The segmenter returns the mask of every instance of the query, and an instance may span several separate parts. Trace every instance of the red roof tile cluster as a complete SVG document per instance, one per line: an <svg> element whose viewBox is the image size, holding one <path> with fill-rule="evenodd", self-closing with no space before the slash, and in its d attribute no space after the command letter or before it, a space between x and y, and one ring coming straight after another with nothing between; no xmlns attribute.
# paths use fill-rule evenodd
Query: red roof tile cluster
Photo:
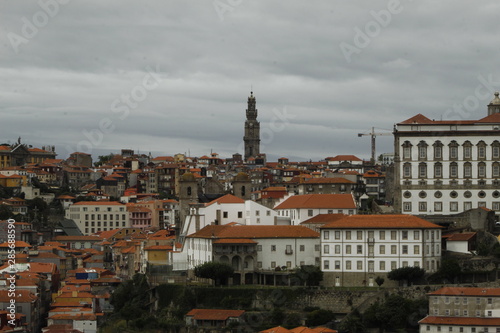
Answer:
<svg viewBox="0 0 500 333"><path fill-rule="evenodd" d="M442 227L415 216L402 214L397 215L353 215L347 216L337 221L332 222L321 227L323 229L398 229L420 229L424 228L429 229L437 229Z"/></svg>
<svg viewBox="0 0 500 333"><path fill-rule="evenodd" d="M186 314L186 316L192 316L196 320L213 320L224 321L231 317L240 317L246 311L242 310L231 310L209 309L193 309Z"/></svg>
<svg viewBox="0 0 500 333"><path fill-rule="evenodd" d="M476 234L476 232L469 232L465 233L458 233L450 235L448 235L447 240L448 241L468 241L473 238Z"/></svg>
<svg viewBox="0 0 500 333"><path fill-rule="evenodd" d="M342 214L319 214L307 220L300 223L301 225L306 224L325 224L337 221L347 216L348 215Z"/></svg>
<svg viewBox="0 0 500 333"><path fill-rule="evenodd" d="M468 317L455 317L433 316L428 316L418 322L421 324L443 325L458 326L500 326L500 318Z"/></svg>
<svg viewBox="0 0 500 333"><path fill-rule="evenodd" d="M304 182L306 184L354 184L356 183L352 181L345 178L337 177L333 178L329 178L324 177L320 178L313 178L309 179Z"/></svg>
<svg viewBox="0 0 500 333"><path fill-rule="evenodd" d="M488 288L466 287L444 287L428 294L434 296L438 295L453 296L480 296L484 297L493 296L500 297L500 288Z"/></svg>
<svg viewBox="0 0 500 333"><path fill-rule="evenodd" d="M238 204L245 203L245 200L242 199L230 194L227 194L206 204L206 206L209 206L213 204Z"/></svg>

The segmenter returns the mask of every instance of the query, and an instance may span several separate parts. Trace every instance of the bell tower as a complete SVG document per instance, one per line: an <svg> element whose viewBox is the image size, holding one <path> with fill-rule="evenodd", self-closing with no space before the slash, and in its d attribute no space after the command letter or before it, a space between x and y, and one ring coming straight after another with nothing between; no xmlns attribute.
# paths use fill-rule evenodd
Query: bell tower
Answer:
<svg viewBox="0 0 500 333"><path fill-rule="evenodd" d="M246 111L246 118L244 132L244 159L247 160L251 157L254 157L260 154L260 124L257 120L257 116L256 101L252 91L251 94L248 98L248 107Z"/></svg>

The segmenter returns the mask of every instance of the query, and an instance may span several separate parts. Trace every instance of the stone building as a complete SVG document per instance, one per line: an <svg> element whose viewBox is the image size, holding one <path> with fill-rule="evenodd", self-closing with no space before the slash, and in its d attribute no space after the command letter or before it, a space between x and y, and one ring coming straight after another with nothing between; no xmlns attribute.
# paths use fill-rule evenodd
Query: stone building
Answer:
<svg viewBox="0 0 500 333"><path fill-rule="evenodd" d="M256 101L252 91L251 95L248 99L248 107L246 111L246 118L244 130L244 157L246 161L251 157L255 157L260 154L260 124L257 120L258 111L256 108Z"/></svg>
<svg viewBox="0 0 500 333"><path fill-rule="evenodd" d="M396 211L414 215L431 214L454 214L474 208L484 207L500 212L500 138L500 99L495 92L495 97L488 106L488 115L478 120L432 120L421 114L417 115L397 124L394 131L395 141L395 168L394 173L395 185L394 206Z"/></svg>

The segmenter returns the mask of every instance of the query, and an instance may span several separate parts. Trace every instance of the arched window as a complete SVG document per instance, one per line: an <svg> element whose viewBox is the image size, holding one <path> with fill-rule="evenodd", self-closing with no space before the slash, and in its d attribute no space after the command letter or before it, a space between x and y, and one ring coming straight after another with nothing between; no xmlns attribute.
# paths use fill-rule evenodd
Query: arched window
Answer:
<svg viewBox="0 0 500 333"><path fill-rule="evenodd" d="M437 140L433 145L434 149L434 159L437 160L441 160L442 158L442 149L443 145L441 141Z"/></svg>
<svg viewBox="0 0 500 333"><path fill-rule="evenodd" d="M449 159L454 160L458 159L458 144L454 139L449 145Z"/></svg>
<svg viewBox="0 0 500 333"><path fill-rule="evenodd" d="M241 195L243 198L246 194L246 190L245 186L242 186L241 189Z"/></svg>
<svg viewBox="0 0 500 333"><path fill-rule="evenodd" d="M427 150L428 144L424 141L423 140L419 142L418 147L418 156L419 160L426 160L427 158Z"/></svg>
<svg viewBox="0 0 500 333"><path fill-rule="evenodd" d="M480 159L485 159L486 157L486 145L484 141L480 141L477 145L477 158Z"/></svg>
<svg viewBox="0 0 500 333"><path fill-rule="evenodd" d="M189 185L189 187L187 187L187 196L191 196L192 194L192 189Z"/></svg>
<svg viewBox="0 0 500 333"><path fill-rule="evenodd" d="M412 146L410 142L409 141L405 141L402 146L403 148L403 159L408 160L412 159L411 158L411 150Z"/></svg>
<svg viewBox="0 0 500 333"><path fill-rule="evenodd" d="M465 141L463 145L463 155L464 159L471 159L472 157L472 145L470 141Z"/></svg>

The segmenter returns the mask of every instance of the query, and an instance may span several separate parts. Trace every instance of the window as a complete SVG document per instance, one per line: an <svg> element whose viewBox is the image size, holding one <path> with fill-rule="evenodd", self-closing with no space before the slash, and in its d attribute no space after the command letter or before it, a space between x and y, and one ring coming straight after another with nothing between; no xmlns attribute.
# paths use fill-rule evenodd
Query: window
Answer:
<svg viewBox="0 0 500 333"><path fill-rule="evenodd" d="M492 298L488 298L487 300L487 304L491 305L492 303Z"/></svg>
<svg viewBox="0 0 500 333"><path fill-rule="evenodd" d="M345 264L346 270L351 270L352 268L352 264L350 260L346 261Z"/></svg>
<svg viewBox="0 0 500 333"><path fill-rule="evenodd" d="M346 251L346 254L351 254L351 245L346 245L346 249L345 247Z"/></svg>
<svg viewBox="0 0 500 333"><path fill-rule="evenodd" d="M335 239L338 239L336 240L340 239L340 231L335 231L334 234Z"/></svg>
<svg viewBox="0 0 500 333"><path fill-rule="evenodd" d="M385 261L380 261L379 264L379 269L380 271L384 271L385 269Z"/></svg>
<svg viewBox="0 0 500 333"><path fill-rule="evenodd" d="M362 239L363 232L361 231L357 231L357 240L362 240L363 238Z"/></svg>
<svg viewBox="0 0 500 333"><path fill-rule="evenodd" d="M486 143L485 145L484 141L480 141L477 146L478 159L484 159L486 156Z"/></svg>
<svg viewBox="0 0 500 333"><path fill-rule="evenodd" d="M395 245L391 245L391 254L397 254L397 246Z"/></svg>
<svg viewBox="0 0 500 333"><path fill-rule="evenodd" d="M271 245L271 251L274 251L272 252L276 251L276 245Z"/></svg>
<svg viewBox="0 0 500 333"><path fill-rule="evenodd" d="M420 246L418 245L414 245L414 254L420 254Z"/></svg>
<svg viewBox="0 0 500 333"><path fill-rule="evenodd" d="M435 163L434 166L434 178L442 178L442 164L440 163Z"/></svg>
<svg viewBox="0 0 500 333"><path fill-rule="evenodd" d="M492 311L487 311L487 315L488 317L492 317Z"/></svg>
<svg viewBox="0 0 500 333"><path fill-rule="evenodd" d="M362 254L362 245L357 245L357 254Z"/></svg>
<svg viewBox="0 0 500 333"><path fill-rule="evenodd" d="M418 149L419 159L423 160L427 159L427 144L424 142L426 141L420 141L418 145Z"/></svg>
<svg viewBox="0 0 500 333"><path fill-rule="evenodd" d="M442 210L442 202L434 202L434 211L437 212L441 212Z"/></svg>
<svg viewBox="0 0 500 333"><path fill-rule="evenodd" d="M257 251L262 251L262 245L257 245Z"/></svg>
<svg viewBox="0 0 500 333"><path fill-rule="evenodd" d="M464 202L464 211L466 211L472 209L472 202Z"/></svg>
<svg viewBox="0 0 500 333"><path fill-rule="evenodd" d="M242 218L243 216L243 212L239 211L237 214L238 218Z"/></svg>
<svg viewBox="0 0 500 333"><path fill-rule="evenodd" d="M325 254L329 254L329 245L324 245L323 252Z"/></svg>
<svg viewBox="0 0 500 333"><path fill-rule="evenodd" d="M273 261L271 263L271 268L275 268L276 267L276 263L277 262Z"/></svg>
<svg viewBox="0 0 500 333"><path fill-rule="evenodd" d="M402 248L402 254L408 254L408 245L403 245Z"/></svg>
<svg viewBox="0 0 500 333"><path fill-rule="evenodd" d="M408 212L412 210L411 207L411 202L404 202L403 205L403 211Z"/></svg>
<svg viewBox="0 0 500 333"><path fill-rule="evenodd" d="M450 159L457 159L458 157L458 145L456 141L452 141L449 145L449 155Z"/></svg>
<svg viewBox="0 0 500 333"><path fill-rule="evenodd" d="M465 178L469 178L472 177L472 167L471 163L467 163L469 162L465 163L464 164L464 176Z"/></svg>
<svg viewBox="0 0 500 333"><path fill-rule="evenodd" d="M458 202L450 202L450 211L454 212L458 211Z"/></svg>
<svg viewBox="0 0 500 333"><path fill-rule="evenodd" d="M414 240L419 240L420 238L420 231L416 230L415 232L414 230Z"/></svg>
<svg viewBox="0 0 500 333"><path fill-rule="evenodd" d="M467 317L468 315L468 310L463 310L463 316Z"/></svg>
<svg viewBox="0 0 500 333"><path fill-rule="evenodd" d="M223 218L228 218L228 213L229 212L225 211L223 213Z"/></svg>
<svg viewBox="0 0 500 333"><path fill-rule="evenodd" d="M457 178L458 176L458 167L457 163L453 162L454 163L450 163L450 178Z"/></svg>
<svg viewBox="0 0 500 333"><path fill-rule="evenodd" d="M441 159L442 157L442 148L443 144L439 141L437 141L433 144L434 150L434 159Z"/></svg>
<svg viewBox="0 0 500 333"><path fill-rule="evenodd" d="M335 254L340 254L340 245L335 245Z"/></svg>
<svg viewBox="0 0 500 333"><path fill-rule="evenodd" d="M345 231L345 236L346 240L351 240L351 231Z"/></svg>
<svg viewBox="0 0 500 333"><path fill-rule="evenodd" d="M340 261L336 260L338 261L335 261L335 270L340 270Z"/></svg>
<svg viewBox="0 0 500 333"><path fill-rule="evenodd" d="M309 209L311 210L308 210L308 216L311 217L313 216L313 210Z"/></svg>
<svg viewBox="0 0 500 333"><path fill-rule="evenodd" d="M361 261L357 261L357 270L362 270L363 268L361 267L363 267L362 263L364 262Z"/></svg>
<svg viewBox="0 0 500 333"><path fill-rule="evenodd" d="M374 261L368 261L368 272L374 272Z"/></svg>
<svg viewBox="0 0 500 333"><path fill-rule="evenodd" d="M379 249L380 254L385 254L385 245L381 245L380 244Z"/></svg>
<svg viewBox="0 0 500 333"><path fill-rule="evenodd" d="M397 232L395 231L391 231L391 240L396 240L396 238Z"/></svg>
<svg viewBox="0 0 500 333"><path fill-rule="evenodd" d="M328 260L324 260L323 266L325 270L328 270L329 268L329 262Z"/></svg>
<svg viewBox="0 0 500 333"><path fill-rule="evenodd" d="M427 164L425 163L420 163L418 167L419 173L419 178L426 178L427 176Z"/></svg>
<svg viewBox="0 0 500 333"><path fill-rule="evenodd" d="M403 177L406 178L411 178L411 164L409 163L405 163L403 166Z"/></svg>
<svg viewBox="0 0 500 333"><path fill-rule="evenodd" d="M481 178L485 178L486 176L486 164L484 162L480 162L478 165L478 177Z"/></svg>
<svg viewBox="0 0 500 333"><path fill-rule="evenodd" d="M391 261L391 270L393 270L397 268L397 262L395 261Z"/></svg>
<svg viewBox="0 0 500 333"><path fill-rule="evenodd" d="M404 230L402 232L402 239L404 240L408 240L408 231Z"/></svg>
<svg viewBox="0 0 500 333"><path fill-rule="evenodd" d="M385 231L381 231L380 230L379 235L380 240L385 240Z"/></svg>
<svg viewBox="0 0 500 333"><path fill-rule="evenodd" d="M403 145L403 159L411 159L411 146L412 146L410 142L409 141L405 141Z"/></svg>
<svg viewBox="0 0 500 333"><path fill-rule="evenodd" d="M329 231L323 231L323 239L325 240L329 240Z"/></svg>
<svg viewBox="0 0 500 333"><path fill-rule="evenodd" d="M304 252L305 250L305 245L300 245L299 247L299 251Z"/></svg>
<svg viewBox="0 0 500 333"><path fill-rule="evenodd" d="M492 168L492 177L498 178L499 176L500 178L500 164L498 162L494 162L496 163L493 163Z"/></svg>
<svg viewBox="0 0 500 333"><path fill-rule="evenodd" d="M256 216L260 216L260 212L258 209L255 213Z"/></svg>
<svg viewBox="0 0 500 333"><path fill-rule="evenodd" d="M319 244L315 244L315 251L318 251L316 252L320 251L320 245Z"/></svg>
<svg viewBox="0 0 500 333"><path fill-rule="evenodd" d="M263 262L259 261L257 263L257 268L262 268L262 263Z"/></svg>

